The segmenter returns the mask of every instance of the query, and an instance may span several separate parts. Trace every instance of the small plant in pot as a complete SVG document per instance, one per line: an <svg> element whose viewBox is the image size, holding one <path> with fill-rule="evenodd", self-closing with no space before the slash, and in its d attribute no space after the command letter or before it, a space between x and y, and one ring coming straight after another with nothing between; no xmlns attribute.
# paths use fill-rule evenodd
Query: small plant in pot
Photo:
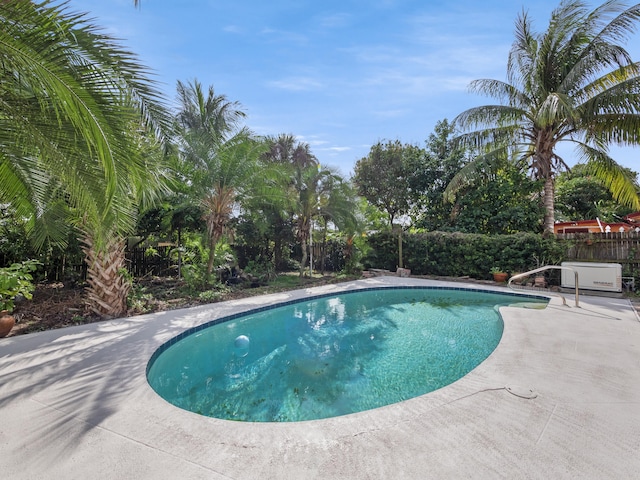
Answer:
<svg viewBox="0 0 640 480"><path fill-rule="evenodd" d="M493 276L495 282L503 283L507 281L508 273L503 269L499 267L496 266L491 268L490 272Z"/></svg>
<svg viewBox="0 0 640 480"><path fill-rule="evenodd" d="M16 298L20 295L26 299L31 299L34 288L33 281L32 272L35 271L39 262L35 260L28 260L26 261L12 264L10 267L0 268L0 338L6 336L11 330L15 324L15 317L11 314L14 310Z"/></svg>

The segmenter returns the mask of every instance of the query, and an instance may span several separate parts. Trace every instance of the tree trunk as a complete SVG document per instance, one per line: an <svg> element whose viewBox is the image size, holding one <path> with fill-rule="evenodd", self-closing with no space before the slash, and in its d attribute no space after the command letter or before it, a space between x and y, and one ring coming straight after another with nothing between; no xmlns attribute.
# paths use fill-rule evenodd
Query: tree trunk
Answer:
<svg viewBox="0 0 640 480"><path fill-rule="evenodd" d="M299 220L298 234L301 245L302 251L302 256L299 273L301 279L304 275L305 268L308 257L308 253L310 233L310 222L305 218Z"/></svg>
<svg viewBox="0 0 640 480"><path fill-rule="evenodd" d="M125 315L127 311L127 297L131 287L130 281L120 271L126 268L125 259L125 240L120 237L115 237L107 241L102 250L97 248L91 235L84 235L82 250L86 256L85 260L88 266L87 275L87 303L90 310L103 317L120 317Z"/></svg>
<svg viewBox="0 0 640 480"><path fill-rule="evenodd" d="M299 275L301 278L304 276L305 266L306 268L306 263L308 259L308 246L305 242L302 245L302 259L301 259Z"/></svg>
<svg viewBox="0 0 640 480"><path fill-rule="evenodd" d="M327 221L325 220L324 222L322 234L321 258L321 268L320 270L322 275L324 275L325 271L326 256L327 238Z"/></svg>
<svg viewBox="0 0 640 480"><path fill-rule="evenodd" d="M218 238L215 236L211 236L209 244L209 254L208 258L206 274L208 279L209 279L213 270L214 263L215 259L215 248L217 244Z"/></svg>
<svg viewBox="0 0 640 480"><path fill-rule="evenodd" d="M210 251L207 266L207 278L209 278L213 270L215 255L215 248L218 242L222 237L224 233L232 212L235 194L234 188L226 187L217 185L213 193L207 196L201 201L206 213L204 217L207 224L207 233L209 237L209 245Z"/></svg>
<svg viewBox="0 0 640 480"><path fill-rule="evenodd" d="M554 212L555 208L554 201L554 197L555 193L554 188L554 180L552 176L548 176L545 180L544 189L544 206L545 210L544 217L544 235L554 235L554 230L555 216Z"/></svg>

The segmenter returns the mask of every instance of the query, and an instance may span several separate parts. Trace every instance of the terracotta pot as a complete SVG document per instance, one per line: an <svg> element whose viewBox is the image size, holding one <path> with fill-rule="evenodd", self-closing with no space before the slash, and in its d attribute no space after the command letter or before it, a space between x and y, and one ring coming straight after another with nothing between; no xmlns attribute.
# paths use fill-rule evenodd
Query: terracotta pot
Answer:
<svg viewBox="0 0 640 480"><path fill-rule="evenodd" d="M5 337L11 330L15 324L15 319L13 315L10 315L8 311L4 310L0 312L0 338Z"/></svg>
<svg viewBox="0 0 640 480"><path fill-rule="evenodd" d="M504 272L499 272L497 273L493 273L494 282L495 281L501 283L506 282L508 275L508 273Z"/></svg>
<svg viewBox="0 0 640 480"><path fill-rule="evenodd" d="M544 276L536 276L534 280L534 285L535 287L546 288L547 286L546 280Z"/></svg>

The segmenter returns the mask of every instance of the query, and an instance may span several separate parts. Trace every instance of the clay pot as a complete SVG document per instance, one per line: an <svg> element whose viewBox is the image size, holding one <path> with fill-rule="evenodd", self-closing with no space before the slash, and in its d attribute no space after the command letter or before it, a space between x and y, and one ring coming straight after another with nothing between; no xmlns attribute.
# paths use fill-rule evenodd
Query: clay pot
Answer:
<svg viewBox="0 0 640 480"><path fill-rule="evenodd" d="M10 315L8 311L4 310L0 312L0 338L4 337L9 334L9 333L15 324L15 319L13 315Z"/></svg>
<svg viewBox="0 0 640 480"><path fill-rule="evenodd" d="M504 272L499 272L497 273L493 273L493 277L495 282L497 282L502 283L507 281L508 273Z"/></svg>

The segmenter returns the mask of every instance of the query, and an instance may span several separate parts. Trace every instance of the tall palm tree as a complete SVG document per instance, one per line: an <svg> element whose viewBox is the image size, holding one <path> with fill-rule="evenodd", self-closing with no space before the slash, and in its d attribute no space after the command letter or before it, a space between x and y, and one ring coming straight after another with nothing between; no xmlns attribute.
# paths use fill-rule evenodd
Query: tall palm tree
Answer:
<svg viewBox="0 0 640 480"><path fill-rule="evenodd" d="M338 227L356 224L355 213L356 209L355 195L334 168L322 167L316 160L315 164L304 165L300 164L293 166L293 174L290 185L291 193L291 207L296 223L296 235L302 249L302 258L300 264L300 276L302 277L309 259L310 247L310 239L314 219L330 220Z"/></svg>
<svg viewBox="0 0 640 480"><path fill-rule="evenodd" d="M294 233L291 227L294 215L294 211L291 200L297 198L292 186L294 182L295 170L294 166L317 165L317 160L311 152L308 144L298 141L293 134L280 134L276 136L268 136L263 139L267 147L261 159L264 164L280 170L281 176L280 182L282 187L279 195L275 196L268 202L262 202L259 209L270 226L270 234L273 241L273 262L276 269L284 267L288 245Z"/></svg>
<svg viewBox="0 0 640 480"><path fill-rule="evenodd" d="M181 107L178 114L183 160L188 164L192 174L191 183L204 213L203 217L207 225L209 255L206 270L208 276L212 274L215 258L215 247L224 234L241 197L246 197L259 191L255 184L259 174L263 174L257 163L264 150L264 143L255 139L248 130L239 128L239 121L245 116L237 102L231 102L223 95L217 95L211 85L206 94L197 80L186 84L178 81L178 95Z"/></svg>
<svg viewBox="0 0 640 480"><path fill-rule="evenodd" d="M154 143L169 126L168 118L145 68L137 63L135 56L121 47L111 38L105 35L82 14L70 13L64 5L16 0L3 3L0 15L0 200L13 204L20 216L30 218L37 245L42 245L46 238L60 239L66 237L59 233L68 223L77 223L90 241L89 248L99 252L109 250L108 243L134 227L138 199L151 200L155 187L161 187L160 172L152 163L159 157L148 155L147 142ZM121 305L106 310L96 303L92 306L101 313L122 314ZM120 274L117 269L104 277L114 280ZM150 181L140 182L151 171ZM46 228L38 230L35 226L44 224ZM147 132L152 132L156 138L150 138ZM69 214L76 222L69 222Z"/></svg>
<svg viewBox="0 0 640 480"><path fill-rule="evenodd" d="M507 82L488 79L475 80L470 87L472 91L497 98L502 103L472 108L462 113L454 121L465 132L457 138L460 144L480 154L454 177L444 194L450 198L482 165L503 158L514 158L537 178L544 180L544 230L553 234L554 214L554 177L559 170L568 168L566 161L558 154L557 148L561 142L571 142L575 145L578 158L588 164L591 173L601 179L619 202L638 209L640 204L633 181L608 153L609 145L638 145L640 141L640 64L634 63L626 50L620 44L634 31L640 15L640 4L628 8L619 0L608 0L591 12L582 1L565 0L553 11L547 30L540 34L535 33L528 15L525 11L517 17L514 42L507 63Z"/></svg>

